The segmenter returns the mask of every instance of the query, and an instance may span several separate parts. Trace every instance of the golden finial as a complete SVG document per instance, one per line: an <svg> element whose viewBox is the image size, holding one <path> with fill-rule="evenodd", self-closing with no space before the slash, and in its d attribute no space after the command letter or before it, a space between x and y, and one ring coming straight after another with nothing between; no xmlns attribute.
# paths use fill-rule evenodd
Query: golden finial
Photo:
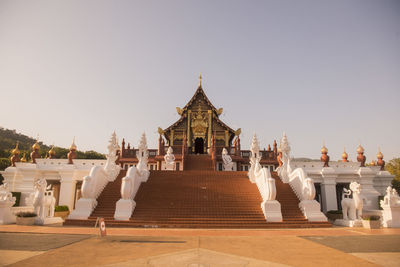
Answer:
<svg viewBox="0 0 400 267"><path fill-rule="evenodd" d="M325 141L323 139L323 145L321 149L321 153L324 154L328 153L328 150L325 145Z"/></svg>
<svg viewBox="0 0 400 267"><path fill-rule="evenodd" d="M12 154L15 155L19 155L20 154L19 147L19 141L16 142L16 147L12 150Z"/></svg>
<svg viewBox="0 0 400 267"><path fill-rule="evenodd" d="M202 77L200 72L199 79L199 87L202 87Z"/></svg>
<svg viewBox="0 0 400 267"><path fill-rule="evenodd" d="M26 162L27 161L26 158L26 154L24 153L22 158L21 161L22 162Z"/></svg>
<svg viewBox="0 0 400 267"><path fill-rule="evenodd" d="M364 153L364 149L361 145L360 141L359 140L359 144L356 151L358 152L356 153Z"/></svg>
<svg viewBox="0 0 400 267"><path fill-rule="evenodd" d="M348 156L347 152L346 151L345 146L342 154L342 158L343 160L347 160Z"/></svg>
<svg viewBox="0 0 400 267"><path fill-rule="evenodd" d="M39 138L39 134L37 134L36 142L35 143L32 147L33 150L39 150L40 148L40 146L38 142Z"/></svg>
<svg viewBox="0 0 400 267"><path fill-rule="evenodd" d="M383 159L383 155L381 151L380 146L378 146L378 150L377 157L379 159Z"/></svg>
<svg viewBox="0 0 400 267"><path fill-rule="evenodd" d="M55 155L54 147L54 144L50 147L52 148L48 151L49 157L50 155L53 156Z"/></svg>
<svg viewBox="0 0 400 267"><path fill-rule="evenodd" d="M71 150L76 150L77 148L76 144L75 143L75 137L74 135L73 141L69 148Z"/></svg>

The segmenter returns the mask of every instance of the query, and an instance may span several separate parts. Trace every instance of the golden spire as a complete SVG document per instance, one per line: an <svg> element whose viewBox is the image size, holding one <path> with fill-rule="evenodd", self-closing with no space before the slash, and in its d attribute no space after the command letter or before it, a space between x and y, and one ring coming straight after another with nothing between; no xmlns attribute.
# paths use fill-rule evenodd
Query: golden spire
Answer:
<svg viewBox="0 0 400 267"><path fill-rule="evenodd" d="M35 143L32 147L33 150L39 150L40 148L40 146L38 142L39 138L39 134L37 134L36 142Z"/></svg>
<svg viewBox="0 0 400 267"><path fill-rule="evenodd" d="M26 158L26 154L24 153L22 158L21 161L22 162L26 162L27 161Z"/></svg>
<svg viewBox="0 0 400 267"><path fill-rule="evenodd" d="M202 77L200 72L199 79L199 87L202 87Z"/></svg>
<svg viewBox="0 0 400 267"><path fill-rule="evenodd" d="M342 154L342 159L346 159L347 161L348 155L346 151L345 146Z"/></svg>
<svg viewBox="0 0 400 267"><path fill-rule="evenodd" d="M383 155L381 151L380 146L378 146L378 151L377 155L376 155L378 159L383 159Z"/></svg>
<svg viewBox="0 0 400 267"><path fill-rule="evenodd" d="M323 141L323 145L321 149L321 153L324 154L328 153L328 150L325 145L325 141Z"/></svg>
<svg viewBox="0 0 400 267"><path fill-rule="evenodd" d="M74 135L73 141L70 147L68 148L71 150L76 150L77 148L76 144L75 143L75 137Z"/></svg>
<svg viewBox="0 0 400 267"><path fill-rule="evenodd" d="M359 144L356 151L358 152L356 153L364 153L364 149L361 145L360 141L359 140Z"/></svg>
<svg viewBox="0 0 400 267"><path fill-rule="evenodd" d="M53 156L55 155L54 146L55 145L52 145L50 150L48 151L49 157L50 155Z"/></svg>
<svg viewBox="0 0 400 267"><path fill-rule="evenodd" d="M12 150L12 154L15 155L19 155L20 153L19 148L18 150L19 145L19 141L16 142L16 147Z"/></svg>

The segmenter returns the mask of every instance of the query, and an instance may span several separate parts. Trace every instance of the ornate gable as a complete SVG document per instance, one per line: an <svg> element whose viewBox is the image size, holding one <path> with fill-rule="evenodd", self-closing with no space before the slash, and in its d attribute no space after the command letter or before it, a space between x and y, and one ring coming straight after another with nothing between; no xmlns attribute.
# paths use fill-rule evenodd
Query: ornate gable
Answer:
<svg viewBox="0 0 400 267"><path fill-rule="evenodd" d="M240 128L236 132L220 120L219 117L222 114L223 108L216 109L206 95L201 84L201 75L200 77L199 85L195 93L188 103L182 108L177 107L176 109L179 115L181 116L179 120L164 130L159 127L159 133L165 137L169 146L182 146L183 136L187 136L189 150L191 149L194 153L194 146L199 147L198 142L204 145L204 151L208 149L211 145L211 136L215 131L217 138L217 145L228 147L230 146L234 136L240 134ZM196 148L198 152L200 148Z"/></svg>

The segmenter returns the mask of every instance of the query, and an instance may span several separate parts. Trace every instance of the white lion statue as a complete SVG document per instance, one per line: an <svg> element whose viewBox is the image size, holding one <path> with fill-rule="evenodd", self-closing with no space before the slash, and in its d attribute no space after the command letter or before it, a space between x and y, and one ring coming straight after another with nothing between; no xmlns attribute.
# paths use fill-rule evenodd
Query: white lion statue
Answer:
<svg viewBox="0 0 400 267"><path fill-rule="evenodd" d="M33 201L34 210L38 217L39 222L43 223L45 218L50 217L54 217L55 199L53 195L53 191L51 189L50 191L51 185L47 188L47 183L45 178L42 178L35 182L35 190L34 194Z"/></svg>
<svg viewBox="0 0 400 267"><path fill-rule="evenodd" d="M343 191L341 204L342 206L343 219L346 220L352 220L361 219L362 212L363 206L363 201L360 195L361 193L361 186L359 183L355 182L351 182L350 185L350 190L348 190L344 188ZM350 194L353 193L353 199L349 198Z"/></svg>

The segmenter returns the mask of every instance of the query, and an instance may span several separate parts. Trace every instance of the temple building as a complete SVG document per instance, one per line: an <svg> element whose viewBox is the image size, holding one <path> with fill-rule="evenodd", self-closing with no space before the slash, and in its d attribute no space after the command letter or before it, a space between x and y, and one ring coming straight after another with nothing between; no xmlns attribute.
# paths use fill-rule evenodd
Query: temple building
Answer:
<svg viewBox="0 0 400 267"><path fill-rule="evenodd" d="M226 148L234 163L233 168L236 171L248 171L250 164L249 160L250 154L250 150L241 150L240 140L241 128L235 130L228 126L219 118L223 111L223 108L216 108L207 97L203 89L200 75L198 87L193 96L183 108L176 107L176 111L181 117L174 123L165 129L157 128L160 135L158 143L158 149L149 149L149 160L150 170L164 170L163 162L165 152L168 147L172 148L176 158L176 170L183 170L182 159L182 151L186 147L189 154L211 154L212 140L214 137L215 141L217 159L215 169L221 171L223 167L221 154L224 147ZM138 162L136 155L137 150L129 144L126 146L125 139L123 139L119 161L122 167L126 169L131 166L135 166ZM275 140L273 143L273 150L269 144L267 149L261 150L261 165L268 168L273 172L278 165L277 157L278 153L277 144Z"/></svg>

